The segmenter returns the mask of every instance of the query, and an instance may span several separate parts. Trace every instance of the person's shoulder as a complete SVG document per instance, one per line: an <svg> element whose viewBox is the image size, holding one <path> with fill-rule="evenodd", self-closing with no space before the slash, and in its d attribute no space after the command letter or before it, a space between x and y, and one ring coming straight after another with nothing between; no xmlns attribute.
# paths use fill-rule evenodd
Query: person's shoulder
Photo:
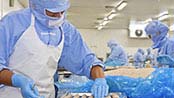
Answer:
<svg viewBox="0 0 174 98"><path fill-rule="evenodd" d="M66 19L62 25L63 28L70 29L74 28L76 27L67 20Z"/></svg>
<svg viewBox="0 0 174 98"><path fill-rule="evenodd" d="M77 28L67 20L65 20L65 21L62 25L64 33L67 34L65 33L70 33L70 35L73 35L78 33L77 30Z"/></svg>
<svg viewBox="0 0 174 98"><path fill-rule="evenodd" d="M31 15L31 12L29 8L25 8L27 9L23 9L16 11L14 11L10 12L2 18L2 21L8 20L9 21L14 21L12 20L18 21L22 20L23 21L28 20Z"/></svg>

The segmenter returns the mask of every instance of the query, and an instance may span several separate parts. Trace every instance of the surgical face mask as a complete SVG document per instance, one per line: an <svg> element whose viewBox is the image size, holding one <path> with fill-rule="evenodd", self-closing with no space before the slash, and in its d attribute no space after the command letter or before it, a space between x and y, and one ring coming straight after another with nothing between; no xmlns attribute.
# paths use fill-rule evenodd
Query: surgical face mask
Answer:
<svg viewBox="0 0 174 98"><path fill-rule="evenodd" d="M64 11L59 13L60 17L52 17L52 14L50 17L47 13L46 15L46 8L45 10L45 15L47 18L48 22L48 26L51 27L56 27L61 26L64 21L65 17L65 13L64 15L65 12ZM49 13L54 14L54 13L49 12ZM54 16L54 15L53 14L53 16Z"/></svg>
<svg viewBox="0 0 174 98"><path fill-rule="evenodd" d="M51 27L61 26L63 24L64 20L64 14L59 18L54 19L56 18L53 19L49 19L48 22L48 26Z"/></svg>

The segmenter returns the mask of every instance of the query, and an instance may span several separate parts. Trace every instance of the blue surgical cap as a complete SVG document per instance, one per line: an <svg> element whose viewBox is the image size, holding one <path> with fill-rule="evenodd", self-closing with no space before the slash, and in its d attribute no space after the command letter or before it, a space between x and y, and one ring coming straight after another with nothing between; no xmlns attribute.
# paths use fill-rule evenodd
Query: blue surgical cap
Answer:
<svg viewBox="0 0 174 98"><path fill-rule="evenodd" d="M113 45L117 46L118 44L115 40L111 40L107 42L108 47L115 46Z"/></svg>
<svg viewBox="0 0 174 98"><path fill-rule="evenodd" d="M30 4L29 4L31 9L32 9L36 11L41 14L44 14L45 13L45 9L46 9L52 12L59 12L66 11L70 6L70 4L69 0L29 0Z"/></svg>
<svg viewBox="0 0 174 98"><path fill-rule="evenodd" d="M145 27L145 30L147 35L151 35L151 38L153 42L152 48L154 49L160 47L161 47L160 44L164 38L165 39L167 36L167 34L169 30L168 26L159 21L156 20L151 22Z"/></svg>
<svg viewBox="0 0 174 98"><path fill-rule="evenodd" d="M149 35L154 35L158 32L162 34L159 35L164 36L166 36L169 30L168 26L157 20L155 20L151 22L145 27L146 34Z"/></svg>

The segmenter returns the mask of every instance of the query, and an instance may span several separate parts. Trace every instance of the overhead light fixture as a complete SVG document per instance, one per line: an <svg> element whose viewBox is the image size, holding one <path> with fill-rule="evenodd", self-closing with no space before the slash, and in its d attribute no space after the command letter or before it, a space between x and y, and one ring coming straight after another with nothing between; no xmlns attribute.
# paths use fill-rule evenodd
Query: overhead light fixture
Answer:
<svg viewBox="0 0 174 98"><path fill-rule="evenodd" d="M102 25L104 26L105 25L110 22L108 21L103 21Z"/></svg>
<svg viewBox="0 0 174 98"><path fill-rule="evenodd" d="M164 15L158 18L158 20L162 21L170 17L171 16L167 14L165 15Z"/></svg>
<svg viewBox="0 0 174 98"><path fill-rule="evenodd" d="M168 9L167 11L163 11L163 12L157 15L158 18L164 16L164 15L168 15L169 14Z"/></svg>
<svg viewBox="0 0 174 98"><path fill-rule="evenodd" d="M105 16L104 21L110 20L106 17Z"/></svg>
<svg viewBox="0 0 174 98"><path fill-rule="evenodd" d="M113 13L112 13L108 16L108 20L109 18L110 20L114 18L114 17L118 15L119 14Z"/></svg>
<svg viewBox="0 0 174 98"><path fill-rule="evenodd" d="M128 3L126 2L128 1L121 1L121 2L117 7L118 12L119 11L126 7Z"/></svg>
<svg viewBox="0 0 174 98"><path fill-rule="evenodd" d="M111 10L111 13L115 13L116 12L115 8Z"/></svg>
<svg viewBox="0 0 174 98"><path fill-rule="evenodd" d="M100 30L104 27L102 26L98 26L98 28L96 29Z"/></svg>

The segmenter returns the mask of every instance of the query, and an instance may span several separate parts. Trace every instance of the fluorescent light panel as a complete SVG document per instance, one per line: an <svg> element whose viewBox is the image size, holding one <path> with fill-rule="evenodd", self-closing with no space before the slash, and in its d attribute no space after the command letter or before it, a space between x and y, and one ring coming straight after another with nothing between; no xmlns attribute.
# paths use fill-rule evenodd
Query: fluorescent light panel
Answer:
<svg viewBox="0 0 174 98"><path fill-rule="evenodd" d="M158 18L158 20L160 20L161 21L166 19L170 17L170 15L166 15L168 14L164 15Z"/></svg>
<svg viewBox="0 0 174 98"><path fill-rule="evenodd" d="M127 2L126 1L122 1L122 2L119 6L118 4L117 10L119 10L119 11L126 7L127 6Z"/></svg>
<svg viewBox="0 0 174 98"><path fill-rule="evenodd" d="M104 26L105 25L110 21L103 21L102 25Z"/></svg>
<svg viewBox="0 0 174 98"><path fill-rule="evenodd" d="M116 16L118 15L115 13L111 13L108 17L108 19L112 19Z"/></svg>
<svg viewBox="0 0 174 98"><path fill-rule="evenodd" d="M100 26L96 29L100 30L104 27L102 26Z"/></svg>

